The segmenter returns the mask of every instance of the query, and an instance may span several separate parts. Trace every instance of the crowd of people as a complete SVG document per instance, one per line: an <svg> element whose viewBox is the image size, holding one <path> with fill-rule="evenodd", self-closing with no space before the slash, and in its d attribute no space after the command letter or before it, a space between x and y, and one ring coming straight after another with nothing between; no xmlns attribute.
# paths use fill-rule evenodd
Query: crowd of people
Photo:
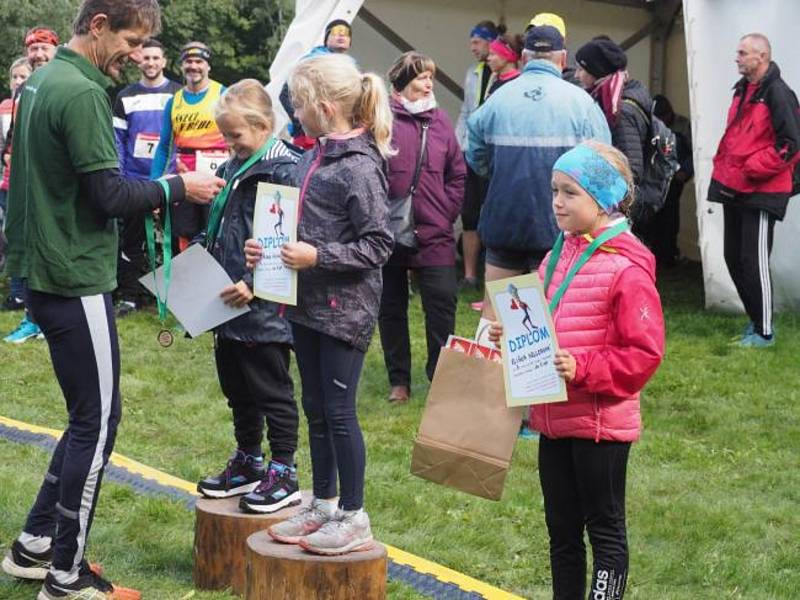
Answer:
<svg viewBox="0 0 800 600"><path fill-rule="evenodd" d="M460 286L479 288L482 255L488 281L539 270L549 298L560 297L553 316L561 346L555 368L568 384L568 402L533 408L529 425L540 433L539 468L548 533L554 598L580 598L586 595L585 531L592 546L591 590L622 599L629 565L625 518L625 481L629 450L640 433L639 393L664 357L664 323L655 281L656 259L675 261L680 189L692 176L690 131L665 97L651 98L644 85L628 75L625 51L605 35L581 45L571 68L563 18L548 12L533 16L523 36L484 20L469 32L469 49L478 62L466 71L464 106L455 128L435 99L435 59L413 50L398 56L385 77L362 72L349 53L353 31L345 20L328 23L321 45L299 60L278 99L271 99L260 82L249 78L226 86L210 78L213 50L198 40L181 48L182 85L163 76L167 57L157 38L161 14L156 0L84 0L66 45L47 27L33 27L24 40L27 55L11 65L12 99L0 105L5 141L3 199L11 309L25 309L24 321L6 342L45 337L69 415L69 425L59 443L27 520L1 566L15 577L44 580L39 599L104 598L112 586L87 566L85 551L101 481L120 419L120 360L115 319L139 310L144 296L136 280L147 267L145 217L155 211L175 228L163 241L177 252L201 243L216 259L234 282L219 292L225 303L252 310L214 329L214 354L220 385L232 413L236 449L221 471L198 482L198 491L208 498L239 497L240 510L267 514L302 502L296 464L299 416L290 369L291 350L296 356L308 429L313 499L292 517L268 528L272 539L324 555L364 550L373 544L370 520L364 508L366 449L357 414L358 385L367 349L378 327L393 405L410 401L412 381L408 307L410 280L418 287L426 323L426 377L432 380L440 350L454 330L458 295L456 221L462 217L464 270ZM783 217L800 145L796 100L772 62L767 38L752 33L742 39L737 60L741 76L715 167L710 200L725 202L726 258L751 320L739 343L758 348L773 343L767 263L774 221ZM281 246L281 260L298 274L297 306L286 307L253 296L253 270L264 250L252 236L256 189L263 182L300 188L297 241ZM638 182L645 176L654 114L675 130L680 165L657 221L631 223ZM389 215L395 204L409 197L415 236L414 249L399 251ZM139 65L141 80L119 91L112 108L106 89L128 60ZM476 339L497 344L503 328L485 301ZM279 100L291 117L291 142L276 131L272 100Z"/></svg>

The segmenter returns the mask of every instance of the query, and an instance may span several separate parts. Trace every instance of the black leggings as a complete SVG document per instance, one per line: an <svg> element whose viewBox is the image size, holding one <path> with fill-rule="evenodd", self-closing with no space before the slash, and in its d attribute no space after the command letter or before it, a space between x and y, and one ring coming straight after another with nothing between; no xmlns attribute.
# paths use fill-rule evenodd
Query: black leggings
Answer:
<svg viewBox="0 0 800 600"><path fill-rule="evenodd" d="M61 388L69 418L68 425L54 451L45 477L24 529L28 534L53 537L53 568L65 572L77 572L83 558L105 467L113 448L121 413L119 389L119 348L110 293L84 297L63 297L29 290L27 301L46 337L55 374Z"/></svg>
<svg viewBox="0 0 800 600"><path fill-rule="evenodd" d="M559 600L583 600L586 596L586 551L584 541L584 528L588 533L594 560L589 600L620 600L624 594L628 569L628 552L625 517L625 497L626 471L630 443L586 440L573 438L550 439L541 434L539 449L539 472L544 499L545 515L550 541L550 557L553 587L553 598Z"/></svg>
<svg viewBox="0 0 800 600"><path fill-rule="evenodd" d="M325 499L337 496L337 471L341 490L339 505L343 510L357 510L363 506L364 479L366 460L365 446L356 411L357 389L365 354L343 341L303 326L293 323L292 328L298 367L302 385L302 403L308 423L314 497Z"/></svg>

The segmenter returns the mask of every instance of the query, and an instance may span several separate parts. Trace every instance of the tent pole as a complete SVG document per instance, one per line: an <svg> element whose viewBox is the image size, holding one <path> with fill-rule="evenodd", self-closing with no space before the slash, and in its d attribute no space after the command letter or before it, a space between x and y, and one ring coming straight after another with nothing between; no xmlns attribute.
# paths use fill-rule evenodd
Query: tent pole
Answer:
<svg viewBox="0 0 800 600"><path fill-rule="evenodd" d="M357 15L360 18L386 40L402 52L406 52L415 49L410 43L399 35L389 26L372 12L368 9L362 6ZM463 101L464 95L463 88L437 65L435 77L443 86L461 101Z"/></svg>

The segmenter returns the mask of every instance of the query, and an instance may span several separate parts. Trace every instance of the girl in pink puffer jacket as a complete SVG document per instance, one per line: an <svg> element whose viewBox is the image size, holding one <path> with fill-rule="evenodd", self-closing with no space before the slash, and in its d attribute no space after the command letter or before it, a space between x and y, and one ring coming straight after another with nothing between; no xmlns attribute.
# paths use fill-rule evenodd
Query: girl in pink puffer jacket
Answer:
<svg viewBox="0 0 800 600"><path fill-rule="evenodd" d="M539 268L548 301L562 288L566 289L552 314L560 346L554 366L567 383L568 402L532 406L531 426L540 432L539 467L550 546L550 556L554 598L586 598L586 553L583 537L587 529L594 559L590 599L616 600L623 597L629 567L625 517L625 483L629 447L640 435L639 393L660 364L664 351L664 326L660 299L655 286L655 262L651 253L630 232L626 215L633 200L632 173L625 157L611 146L592 141L581 144L559 157L553 168L553 211L562 234ZM503 327L495 322L490 331L492 341L499 341ZM592 252L590 244L601 236L605 241ZM575 273L572 269L585 255L590 257Z"/></svg>

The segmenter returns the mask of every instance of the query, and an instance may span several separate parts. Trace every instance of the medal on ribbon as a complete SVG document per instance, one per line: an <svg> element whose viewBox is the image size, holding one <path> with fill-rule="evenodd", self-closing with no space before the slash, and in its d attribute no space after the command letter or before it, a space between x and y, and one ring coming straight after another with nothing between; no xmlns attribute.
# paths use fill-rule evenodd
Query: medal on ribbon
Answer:
<svg viewBox="0 0 800 600"><path fill-rule="evenodd" d="M163 298L158 284L158 280L155 276L156 266L155 228L152 212L148 212L145 217L145 227L148 255L150 266L154 274L154 283L159 319L162 327L157 336L158 343L166 349L174 343L174 336L166 326L167 310L167 301L171 275L172 247L171 228L170 191L168 183L163 179L158 180L164 190L165 196L163 219L162 259L163 271Z"/></svg>

